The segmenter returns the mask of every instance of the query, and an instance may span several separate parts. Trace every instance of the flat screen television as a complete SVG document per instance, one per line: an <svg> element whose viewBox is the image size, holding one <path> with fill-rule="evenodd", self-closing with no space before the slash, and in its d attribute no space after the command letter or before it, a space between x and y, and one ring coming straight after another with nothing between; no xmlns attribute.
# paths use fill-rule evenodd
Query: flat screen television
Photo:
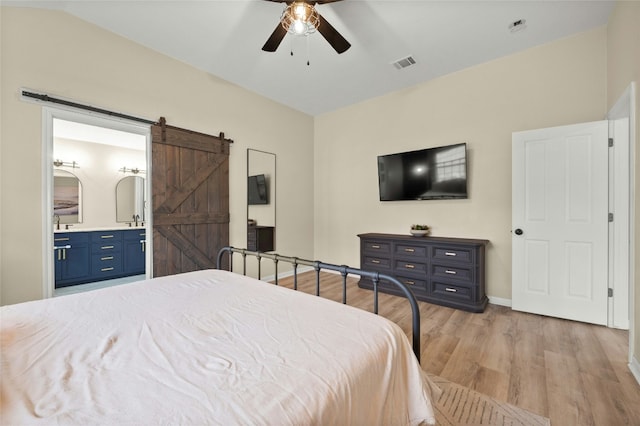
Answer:
<svg viewBox="0 0 640 426"><path fill-rule="evenodd" d="M258 175L250 176L248 178L248 204L251 205L269 204L268 194L267 179L263 173Z"/></svg>
<svg viewBox="0 0 640 426"><path fill-rule="evenodd" d="M462 199L467 198L467 174L466 143L443 146L407 152L378 156L379 197L381 201L416 200L443 199Z"/></svg>

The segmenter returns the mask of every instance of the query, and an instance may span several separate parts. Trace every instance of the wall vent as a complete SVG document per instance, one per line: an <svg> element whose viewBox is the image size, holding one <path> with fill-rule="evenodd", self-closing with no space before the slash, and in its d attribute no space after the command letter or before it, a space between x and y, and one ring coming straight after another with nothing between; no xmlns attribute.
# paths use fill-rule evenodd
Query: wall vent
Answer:
<svg viewBox="0 0 640 426"><path fill-rule="evenodd" d="M410 66L416 64L415 60L412 56L408 56L406 57L398 60L392 63L393 66L397 69L402 69Z"/></svg>

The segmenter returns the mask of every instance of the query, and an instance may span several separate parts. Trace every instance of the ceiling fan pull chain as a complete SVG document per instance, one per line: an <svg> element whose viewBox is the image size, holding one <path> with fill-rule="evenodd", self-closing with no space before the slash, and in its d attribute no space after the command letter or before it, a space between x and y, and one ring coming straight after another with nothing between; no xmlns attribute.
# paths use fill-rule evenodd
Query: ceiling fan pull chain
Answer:
<svg viewBox="0 0 640 426"><path fill-rule="evenodd" d="M308 67L310 64L309 55L310 57L309 50L309 35L305 36L306 40L307 65Z"/></svg>

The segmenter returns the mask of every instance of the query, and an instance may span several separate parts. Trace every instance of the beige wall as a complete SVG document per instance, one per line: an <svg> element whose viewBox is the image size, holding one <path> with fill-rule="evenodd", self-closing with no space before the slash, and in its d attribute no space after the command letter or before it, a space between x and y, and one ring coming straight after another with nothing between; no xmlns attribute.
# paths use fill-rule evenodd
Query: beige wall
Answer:
<svg viewBox="0 0 640 426"><path fill-rule="evenodd" d="M216 135L221 131L235 142L231 148L230 177L231 245L246 246L246 149L250 147L277 154L278 199L277 238L283 253L295 253L304 257L312 257L313 219L312 175L313 165L313 118L278 104L63 13L36 9L1 7L1 56L0 205L0 275L3 305L42 297L43 264L42 253L43 212L42 199L42 106L19 99L19 89L23 87L133 115L154 119L164 116L169 124Z"/></svg>
<svg viewBox="0 0 640 426"><path fill-rule="evenodd" d="M635 270L635 299L634 304L635 318L632 318L635 344L633 349L633 353L636 360L640 360L640 246L640 227L637 219L640 213L640 195L638 191L640 187L640 149L638 145L638 138L640 134L640 69L640 3L629 1L618 2L609 19L607 35L607 60L608 66L607 83L608 91L607 102L609 108L613 106L632 81L636 82L635 149L635 254L634 260Z"/></svg>
<svg viewBox="0 0 640 426"><path fill-rule="evenodd" d="M588 32L483 64L401 91L316 117L315 128L315 255L325 261L359 264L359 233L376 232L407 234L411 223L426 223L432 227L432 235L487 239L491 241L487 255L487 284L489 297L511 299L511 132L604 119L606 114L606 29L602 27ZM386 202L378 202L377 155L417 149L466 141L468 150L469 198L465 200Z"/></svg>

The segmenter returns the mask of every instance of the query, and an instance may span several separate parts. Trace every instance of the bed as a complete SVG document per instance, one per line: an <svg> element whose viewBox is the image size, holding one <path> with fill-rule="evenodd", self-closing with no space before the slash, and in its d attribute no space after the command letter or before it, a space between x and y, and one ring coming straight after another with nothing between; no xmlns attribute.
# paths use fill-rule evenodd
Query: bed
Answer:
<svg viewBox="0 0 640 426"><path fill-rule="evenodd" d="M89 292L1 307L1 362L0 424L53 424L316 425L414 425L435 423L431 399L432 385L423 372L404 332L395 324L372 313L223 270L205 270L158 278Z"/></svg>

